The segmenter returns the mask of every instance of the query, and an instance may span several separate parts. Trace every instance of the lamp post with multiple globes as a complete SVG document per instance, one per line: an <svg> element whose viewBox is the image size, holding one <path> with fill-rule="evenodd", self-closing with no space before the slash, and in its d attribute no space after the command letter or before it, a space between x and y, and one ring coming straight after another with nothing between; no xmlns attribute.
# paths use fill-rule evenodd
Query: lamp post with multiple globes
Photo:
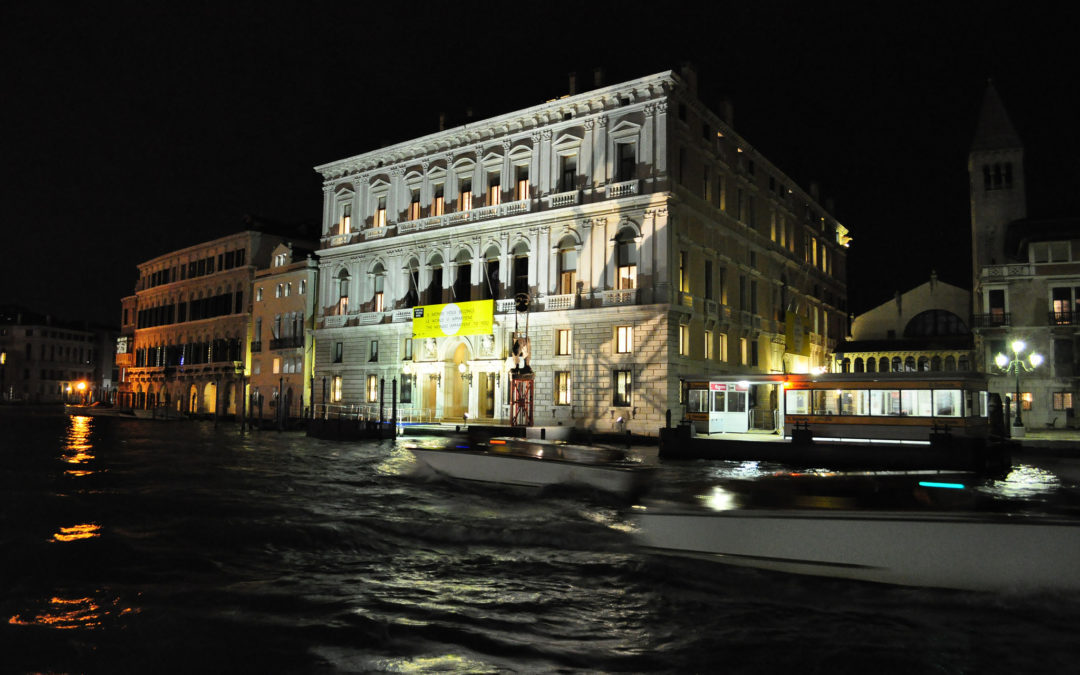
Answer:
<svg viewBox="0 0 1080 675"><path fill-rule="evenodd" d="M1025 342L1021 340L1014 340L1010 345L1013 355L1011 359L1004 353L997 354L995 358L995 364L1006 373L1013 373L1015 377L1015 393L1014 404L1016 408L1015 420L1013 424L1014 430L1018 430L1022 433L1023 425L1021 413L1022 405L1019 382L1021 372L1033 372L1043 361L1043 356L1036 352L1031 352L1027 359L1027 363L1021 355L1027 347Z"/></svg>

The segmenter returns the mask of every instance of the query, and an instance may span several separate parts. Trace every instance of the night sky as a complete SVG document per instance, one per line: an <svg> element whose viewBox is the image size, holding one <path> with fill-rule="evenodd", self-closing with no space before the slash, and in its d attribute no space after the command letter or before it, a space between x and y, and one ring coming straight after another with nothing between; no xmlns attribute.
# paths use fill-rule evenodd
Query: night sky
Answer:
<svg viewBox="0 0 1080 675"><path fill-rule="evenodd" d="M470 107L477 119L534 105L567 93L567 73L578 72L579 91L591 88L593 68L602 67L608 84L694 63L701 96L715 111L724 97L734 101L736 130L804 189L815 179L855 238L849 257L849 307L858 313L927 278L932 268L947 281L967 286L971 277L966 159L987 78L992 76L1026 148L1030 216L1080 215L1080 57L1076 49L1080 11L1006 3L833 3L712 3L707 11L676 3L608 3L542 4L303 3L290 10L283 3L85 3L7 2L0 5L0 218L5 244L0 271L0 304L15 303L66 318L118 324L120 298L132 293L139 261L243 229L245 213L281 223L319 223L322 183L311 167L436 131L440 112L456 127Z"/></svg>

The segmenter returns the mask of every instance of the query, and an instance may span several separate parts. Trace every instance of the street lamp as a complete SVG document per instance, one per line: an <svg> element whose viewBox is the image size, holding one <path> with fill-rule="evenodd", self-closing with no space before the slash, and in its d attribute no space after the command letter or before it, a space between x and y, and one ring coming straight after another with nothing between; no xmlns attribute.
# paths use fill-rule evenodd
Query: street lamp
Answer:
<svg viewBox="0 0 1080 675"><path fill-rule="evenodd" d="M1021 340L1014 340L1010 346L1014 357L1010 359L1005 353L996 354L995 361L997 366L1006 373L1015 373L1015 394L1014 403L1016 407L1016 414L1013 426L1017 428L1023 428L1021 413L1022 405L1020 398L1019 380L1021 372L1033 372L1043 361L1043 356L1033 351L1028 357L1029 366L1021 357L1021 353L1026 349L1027 345Z"/></svg>

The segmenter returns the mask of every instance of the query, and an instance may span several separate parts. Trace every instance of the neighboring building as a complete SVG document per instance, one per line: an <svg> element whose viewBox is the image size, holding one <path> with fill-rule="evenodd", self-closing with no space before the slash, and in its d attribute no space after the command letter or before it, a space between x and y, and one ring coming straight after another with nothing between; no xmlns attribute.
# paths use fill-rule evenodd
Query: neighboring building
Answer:
<svg viewBox="0 0 1080 675"><path fill-rule="evenodd" d="M306 415L311 402L313 331L318 267L310 249L295 248L286 241L272 250L270 267L256 271L253 287L250 369L251 415L266 420L277 420L283 425Z"/></svg>
<svg viewBox="0 0 1080 675"><path fill-rule="evenodd" d="M113 348L116 332L107 328L95 327L83 322L62 321L18 307L5 307L0 309L0 401L38 403L111 401L114 391Z"/></svg>
<svg viewBox="0 0 1080 675"><path fill-rule="evenodd" d="M966 322L971 306L971 294L967 290L939 281L932 272L930 280L913 289L854 318L851 339L837 347L834 371L843 372L974 371L976 365L973 336Z"/></svg>
<svg viewBox="0 0 1080 675"><path fill-rule="evenodd" d="M187 414L235 415L241 412L251 306L251 285L256 269L270 266L272 250L285 240L282 236L249 230L169 253L140 264L135 295L122 300L123 322L119 344L131 337L127 355L120 360L125 373L120 387L122 402L140 408L160 407Z"/></svg>
<svg viewBox="0 0 1080 675"><path fill-rule="evenodd" d="M665 72L451 129L317 167L325 182L316 351L316 403L375 406L380 383L402 382L399 406L406 416L440 419L509 420L507 360L516 334L529 337L535 381L535 423L656 434L668 409L681 416L681 377L731 373L805 372L831 364L831 350L846 333L846 229L818 204L816 190L806 193L696 98L696 77ZM493 299L494 327L480 335L412 339L413 306ZM530 313L514 312L514 295L528 293ZM786 319L798 337L785 342Z"/></svg>
<svg viewBox="0 0 1080 675"><path fill-rule="evenodd" d="M1078 392L1077 341L1080 312L1080 219L1028 220L1022 144L992 83L987 89L969 159L972 228L974 327L980 369L990 374L990 390L1015 399L1016 375L1004 373L994 363L998 353L1012 357L1011 343L1021 339L1027 347L1023 355L1038 351L1045 361L1030 373L1021 375L1019 382L1025 427L1060 427L1073 421L1073 401Z"/></svg>

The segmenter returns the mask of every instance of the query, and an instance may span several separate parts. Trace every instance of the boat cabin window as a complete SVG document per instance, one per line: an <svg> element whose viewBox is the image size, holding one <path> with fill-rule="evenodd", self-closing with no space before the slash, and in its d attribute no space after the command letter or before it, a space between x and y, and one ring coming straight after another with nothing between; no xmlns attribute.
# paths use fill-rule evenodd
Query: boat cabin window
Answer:
<svg viewBox="0 0 1080 675"><path fill-rule="evenodd" d="M962 413L962 403L963 399L961 390L935 390L933 393L934 415L941 417L959 417Z"/></svg>

